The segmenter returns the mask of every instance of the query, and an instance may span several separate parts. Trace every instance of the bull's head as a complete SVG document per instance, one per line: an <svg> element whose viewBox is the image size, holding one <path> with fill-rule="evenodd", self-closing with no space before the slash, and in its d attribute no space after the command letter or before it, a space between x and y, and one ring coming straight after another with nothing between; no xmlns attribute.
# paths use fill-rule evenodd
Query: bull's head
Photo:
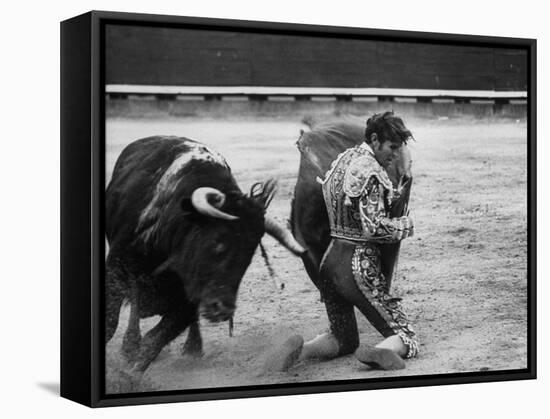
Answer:
<svg viewBox="0 0 550 419"><path fill-rule="evenodd" d="M235 309L238 287L265 232L275 238L294 254L300 255L305 251L295 240L288 230L270 218L265 216L265 212L273 197L275 188L275 181L269 181L264 184L256 183L247 196L238 191L224 192L212 187L201 187L193 191L190 197L181 201L181 210L186 220L185 240L181 240L173 257L163 265L171 271L176 273L183 282L187 296L198 305L202 315L210 321L225 321L231 317Z"/></svg>

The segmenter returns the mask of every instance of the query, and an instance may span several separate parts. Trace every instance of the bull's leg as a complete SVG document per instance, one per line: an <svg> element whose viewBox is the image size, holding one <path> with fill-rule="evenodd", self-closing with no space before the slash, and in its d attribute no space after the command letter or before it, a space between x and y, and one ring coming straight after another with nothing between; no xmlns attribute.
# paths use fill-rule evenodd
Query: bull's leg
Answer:
<svg viewBox="0 0 550 419"><path fill-rule="evenodd" d="M130 315L127 329L124 336L121 350L122 354L128 362L134 362L139 350L141 339L140 326L139 307L138 290L136 284L132 288L130 295Z"/></svg>
<svg viewBox="0 0 550 419"><path fill-rule="evenodd" d="M190 324L187 338L182 348L182 355L189 355L193 356L200 357L204 354L203 351L202 339L198 320Z"/></svg>
<svg viewBox="0 0 550 419"><path fill-rule="evenodd" d="M164 315L158 324L152 329L142 338L140 348L133 368L132 369L133 373L143 373L164 347L183 332L188 325L196 320L195 314L197 309L188 307L177 311L170 312Z"/></svg>
<svg viewBox="0 0 550 419"><path fill-rule="evenodd" d="M112 259L108 259L106 266L106 279L105 302L105 345L109 342L114 334L118 325L120 310L124 296L124 290L122 278L123 270L119 263L115 263Z"/></svg>

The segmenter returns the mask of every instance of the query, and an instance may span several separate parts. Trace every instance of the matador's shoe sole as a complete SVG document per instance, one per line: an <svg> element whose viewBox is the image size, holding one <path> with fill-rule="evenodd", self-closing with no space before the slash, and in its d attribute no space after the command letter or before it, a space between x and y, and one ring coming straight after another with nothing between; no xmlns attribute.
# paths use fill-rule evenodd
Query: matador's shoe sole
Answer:
<svg viewBox="0 0 550 419"><path fill-rule="evenodd" d="M389 349L372 347L365 346L367 347L360 347L355 353L356 358L361 362L375 369L392 370L397 370L404 369L406 366L405 361L397 354Z"/></svg>

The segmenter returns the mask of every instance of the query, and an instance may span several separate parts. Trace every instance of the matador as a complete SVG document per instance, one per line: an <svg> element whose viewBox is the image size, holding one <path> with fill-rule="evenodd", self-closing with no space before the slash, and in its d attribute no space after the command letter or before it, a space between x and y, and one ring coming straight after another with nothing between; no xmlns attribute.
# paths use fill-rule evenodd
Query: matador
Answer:
<svg viewBox="0 0 550 419"><path fill-rule="evenodd" d="M388 215L398 192L394 188L385 169L399 155L402 146L413 136L401 119L390 112L375 115L367 121L364 142L340 154L333 163L323 179L317 179L321 185L330 225L331 241L321 261L319 287L326 309L330 326L329 331L307 342L297 351L299 359L315 357L320 358L332 358L354 353L358 360L375 368L388 369L400 369L405 367L404 359L415 357L419 349L416 335L403 310L400 299L391 294L388 286L390 278L385 277L382 270L380 244L395 243L412 236L414 232L413 220L407 215L393 218ZM375 345L360 345L355 312L356 307L385 338Z"/></svg>

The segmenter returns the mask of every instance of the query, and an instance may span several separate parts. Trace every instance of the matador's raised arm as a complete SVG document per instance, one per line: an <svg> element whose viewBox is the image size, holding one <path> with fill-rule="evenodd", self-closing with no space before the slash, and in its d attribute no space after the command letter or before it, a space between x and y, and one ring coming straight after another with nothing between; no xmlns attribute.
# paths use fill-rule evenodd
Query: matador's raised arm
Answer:
<svg viewBox="0 0 550 419"><path fill-rule="evenodd" d="M385 189L376 176L371 176L364 187L359 199L359 212L361 217L361 221L365 234L370 242L387 243L396 242L414 235L414 227L412 219L408 216L404 216L395 218L389 218L387 214L385 204Z"/></svg>

